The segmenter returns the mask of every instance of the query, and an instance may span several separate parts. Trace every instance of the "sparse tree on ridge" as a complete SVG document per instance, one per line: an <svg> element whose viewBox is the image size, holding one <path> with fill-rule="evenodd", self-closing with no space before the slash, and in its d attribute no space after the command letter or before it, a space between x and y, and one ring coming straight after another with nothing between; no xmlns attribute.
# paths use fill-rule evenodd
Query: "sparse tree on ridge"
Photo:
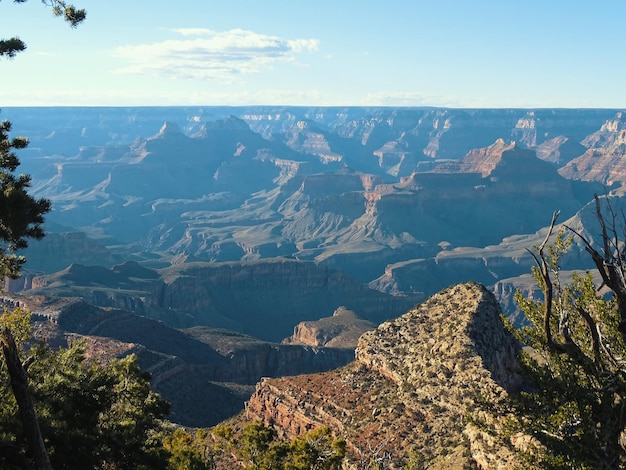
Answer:
<svg viewBox="0 0 626 470"><path fill-rule="evenodd" d="M213 434L218 443L213 449L214 454L208 458L214 462L215 453L230 453L238 459L241 466L247 470L276 469L293 470L336 470L341 468L346 454L346 443L344 438L334 436L330 428L323 426L312 430L289 441L283 441L277 440L275 431L259 422L249 422L237 436L230 427L221 425L213 428ZM228 462L234 464L233 459Z"/></svg>
<svg viewBox="0 0 626 470"><path fill-rule="evenodd" d="M526 299L518 291L515 298L530 324L514 332L520 341L532 348L522 356L522 365L531 381L530 391L521 394L516 404L523 430L533 435L548 451L534 453L533 465L549 468L574 468L613 469L626 468L626 345L624 328L626 311L626 214L615 212L609 198L595 196L596 217L600 226L599 248L582 234L566 226L556 231L557 213L553 218L547 234L541 245L529 250L536 263L533 274L543 293L543 300ZM602 283L596 286L591 272L574 274L568 284L561 277L559 261L568 250L574 239L578 239L592 258ZM553 244L548 243L557 232Z"/></svg>

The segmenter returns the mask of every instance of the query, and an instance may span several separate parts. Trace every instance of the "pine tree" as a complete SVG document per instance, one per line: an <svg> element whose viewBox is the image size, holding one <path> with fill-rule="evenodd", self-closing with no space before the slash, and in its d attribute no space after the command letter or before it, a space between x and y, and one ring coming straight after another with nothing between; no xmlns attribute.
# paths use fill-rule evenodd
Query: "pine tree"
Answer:
<svg viewBox="0 0 626 470"><path fill-rule="evenodd" d="M0 276L18 277L25 260L24 256L18 256L14 251L28 247L28 239L40 239L44 234L42 227L43 217L50 209L49 200L33 198L28 192L32 181L29 175L15 173L20 163L15 151L26 148L28 141L25 137L10 138L11 124L8 120L0 123ZM28 443L30 454L34 461L36 468L43 469L51 468L47 452L42 437L29 388L28 379L13 332L5 322L0 327L0 344L5 361L12 391L19 409L25 437ZM85 19L86 11L78 9L62 0L41 0L45 5L51 7L53 14L64 18L73 28ZM0 39L0 58L12 58L27 47L21 39L15 37L8 39ZM17 3L23 3L27 0L13 0Z"/></svg>
<svg viewBox="0 0 626 470"><path fill-rule="evenodd" d="M27 239L41 239L44 235L42 227L44 214L50 210L50 202L45 199L35 199L28 193L31 183L30 175L22 174L16 175L15 172L20 163L18 158L14 151L25 148L28 144L27 138L22 137L10 138L11 122L3 121L0 126L0 275L15 278L19 276L22 266L25 261L25 257L16 255L14 251L28 247Z"/></svg>

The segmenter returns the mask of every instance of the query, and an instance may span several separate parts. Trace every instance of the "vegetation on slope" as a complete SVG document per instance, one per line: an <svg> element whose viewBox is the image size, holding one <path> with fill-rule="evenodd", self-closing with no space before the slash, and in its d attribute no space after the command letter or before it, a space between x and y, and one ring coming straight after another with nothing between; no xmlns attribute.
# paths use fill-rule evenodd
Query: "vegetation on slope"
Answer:
<svg viewBox="0 0 626 470"><path fill-rule="evenodd" d="M563 227L557 234L553 245L548 245L549 238L555 229L556 213L545 241L531 251L538 265L532 272L543 293L543 300L524 299L518 292L517 299L530 323L519 330L513 330L519 339L530 347L521 359L526 376L531 379L531 388L517 397L514 403L519 417L519 427L534 437L547 452L530 452L529 465L551 468L609 469L626 468L626 388L626 217L615 212L609 199L596 197L596 215L601 227L600 248L596 249L591 242L569 227ZM576 274L568 285L560 277L559 261L570 247L574 237L582 240L602 279L602 285L595 285L591 273Z"/></svg>

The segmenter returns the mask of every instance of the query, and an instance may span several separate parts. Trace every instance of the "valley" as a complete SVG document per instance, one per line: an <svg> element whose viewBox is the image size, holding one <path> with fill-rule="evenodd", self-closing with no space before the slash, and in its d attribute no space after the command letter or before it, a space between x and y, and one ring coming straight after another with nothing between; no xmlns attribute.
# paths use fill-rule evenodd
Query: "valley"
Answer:
<svg viewBox="0 0 626 470"><path fill-rule="evenodd" d="M488 287L513 318L518 314L511 299L514 288L533 289L528 280L532 259L525 249L541 242L554 211L560 211L560 219L593 241L598 238L592 195L610 195L618 208L626 178L626 118L623 110L589 109L316 108L256 107L70 108L2 108L0 118L13 121L15 134L29 136L30 146L20 153L20 170L33 176L32 195L51 199L53 209L45 220L46 238L32 243L24 252L28 260L22 278L5 282L5 295L26 304L36 314L38 334L64 344L72 337L88 337L92 353L103 358L137 352L141 362L153 375L154 387L173 403L173 421L192 426L210 426L240 411L259 379L333 370L352 362L360 334L399 316L448 286L473 281ZM590 268L584 247L576 245L564 260L563 270Z"/></svg>

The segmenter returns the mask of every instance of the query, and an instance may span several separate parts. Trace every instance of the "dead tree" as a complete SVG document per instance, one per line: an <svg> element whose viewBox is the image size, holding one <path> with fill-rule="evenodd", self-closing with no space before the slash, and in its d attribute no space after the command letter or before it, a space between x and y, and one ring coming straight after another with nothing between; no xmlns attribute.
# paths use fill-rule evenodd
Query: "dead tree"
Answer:
<svg viewBox="0 0 626 470"><path fill-rule="evenodd" d="M622 239L620 239L617 227L617 216L608 198L606 198L607 208L610 219L608 225L602 211L600 199L596 193L594 197L596 210L596 216L601 226L602 246L602 252L597 251L586 238L571 228L566 227L571 231L584 243L586 251L590 254L595 265L604 283L614 294L618 308L619 320L619 330L622 336L622 340L626 343L626 285L625 272L626 250L626 219L622 213Z"/></svg>

